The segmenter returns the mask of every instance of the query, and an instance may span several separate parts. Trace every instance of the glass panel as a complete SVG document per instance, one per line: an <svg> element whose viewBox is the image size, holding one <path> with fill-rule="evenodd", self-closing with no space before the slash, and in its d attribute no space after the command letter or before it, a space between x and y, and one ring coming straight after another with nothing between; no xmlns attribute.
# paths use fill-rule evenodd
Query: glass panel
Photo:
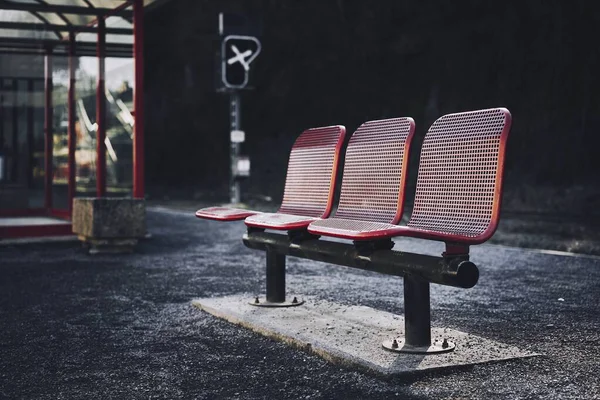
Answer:
<svg viewBox="0 0 600 400"><path fill-rule="evenodd" d="M66 23L58 14L54 13L42 12L37 13L49 23L52 24L65 25Z"/></svg>
<svg viewBox="0 0 600 400"><path fill-rule="evenodd" d="M93 57L80 57L78 60L78 68L76 74L76 133L77 137L76 154L76 168L77 196L95 196L95 184L96 148L96 128L95 124L96 106L96 83L98 71L98 65L97 58Z"/></svg>
<svg viewBox="0 0 600 400"><path fill-rule="evenodd" d="M90 2L95 6L93 7L105 8L109 8L113 9L120 6L124 1L103 0L90 0Z"/></svg>
<svg viewBox="0 0 600 400"><path fill-rule="evenodd" d="M67 132L68 110L67 106L68 86L69 81L68 76L68 58L64 57L54 57L53 62L53 90L52 94L53 108L53 175L52 179L53 209L68 209L68 141Z"/></svg>
<svg viewBox="0 0 600 400"><path fill-rule="evenodd" d="M133 28L133 24L127 20L121 17L117 16L111 16L106 18L105 22L107 27L120 28L128 28L132 29Z"/></svg>
<svg viewBox="0 0 600 400"><path fill-rule="evenodd" d="M133 35L128 35L106 34L106 42L109 46L111 42L112 43L116 43L133 44ZM76 42L84 42L97 43L97 33L83 32L76 35Z"/></svg>
<svg viewBox="0 0 600 400"><path fill-rule="evenodd" d="M133 118L131 114L133 99L133 64L132 59L122 59L106 58L106 77L105 81L106 91L106 183L108 196L131 196L132 182L132 152ZM76 124L77 140L76 163L77 195L95 196L96 173L96 84L98 69L98 59L93 57L81 57L78 64L76 98L77 120Z"/></svg>
<svg viewBox="0 0 600 400"><path fill-rule="evenodd" d="M69 14L63 14L63 15L71 24L76 25L87 25L91 23L92 23L92 21L96 20L96 16L91 15Z"/></svg>
<svg viewBox="0 0 600 400"><path fill-rule="evenodd" d="M109 192L119 195L131 195L133 162L133 149L132 144L134 119L131 113L133 106L133 60L125 58L106 58L106 76L107 118L107 188Z"/></svg>
<svg viewBox="0 0 600 400"><path fill-rule="evenodd" d="M31 81L33 93L31 93L32 111L33 116L32 125L33 139L30 145L32 149L32 183L29 204L30 208L40 208L44 206L44 165L45 156L44 149L45 145L44 140L44 120L45 116L44 101L44 90L45 86L44 79L41 78Z"/></svg>
<svg viewBox="0 0 600 400"><path fill-rule="evenodd" d="M0 180L0 209L25 209L33 207L39 207L43 205L43 116L42 102L38 100L43 97L43 78L39 76L43 66L42 58L30 56L15 56L10 58L10 63L2 64L0 70L0 163L2 163L2 180Z"/></svg>
<svg viewBox="0 0 600 400"><path fill-rule="evenodd" d="M53 32L46 30L26 30L4 29L0 29L0 37L15 38L21 37L24 38L47 39L55 39L56 37ZM12 10L0 10L0 21L34 23L43 23L42 21L29 12Z"/></svg>

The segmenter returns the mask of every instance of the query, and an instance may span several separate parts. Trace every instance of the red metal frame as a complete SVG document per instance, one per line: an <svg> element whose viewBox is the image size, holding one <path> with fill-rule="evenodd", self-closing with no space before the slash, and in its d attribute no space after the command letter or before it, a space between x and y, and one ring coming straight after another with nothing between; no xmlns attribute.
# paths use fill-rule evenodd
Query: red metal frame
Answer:
<svg viewBox="0 0 600 400"><path fill-rule="evenodd" d="M71 213L76 190L76 169L75 162L76 142L75 121L76 117L75 104L75 88L76 84L75 69L75 35L72 31L69 35L69 69L68 104L68 206L69 214Z"/></svg>
<svg viewBox="0 0 600 400"><path fill-rule="evenodd" d="M106 194L106 148L105 144L106 134L106 111L105 88L105 41L106 37L105 30L105 20L101 17L98 21L97 48L98 70L98 74L96 94L96 122L97 126L96 139L96 197L104 197Z"/></svg>
<svg viewBox="0 0 600 400"><path fill-rule="evenodd" d="M45 200L44 205L46 209L51 209L53 201L52 196L53 160L53 109L52 100L53 84L52 75L53 71L52 60L52 49L48 48L46 51L45 60L45 119L44 124L45 146Z"/></svg>
<svg viewBox="0 0 600 400"><path fill-rule="evenodd" d="M63 219L70 220L71 216L71 212L70 210L52 209L46 215Z"/></svg>
<svg viewBox="0 0 600 400"><path fill-rule="evenodd" d="M65 236L73 234L71 224L51 224L47 225L25 226L14 226L2 227L0 230L0 239L13 238L35 237L50 236Z"/></svg>
<svg viewBox="0 0 600 400"><path fill-rule="evenodd" d="M127 1L112 9L112 10L105 13L99 18L94 19L89 22L86 26L89 27L97 25L100 19L104 20L109 17L114 15L123 10L127 8L132 4L134 0L129 0ZM108 31L107 29L107 33L113 33ZM134 16L134 22L135 20L135 14ZM135 26L135 21L134 24Z"/></svg>
<svg viewBox="0 0 600 400"><path fill-rule="evenodd" d="M145 198L145 186L144 165L145 161L144 152L144 109L143 104L144 82L144 75L143 70L144 66L143 57L143 47L144 21L143 0L133 0L133 7L134 43L134 72L135 76L134 97L134 127L133 150L133 197L140 199Z"/></svg>
<svg viewBox="0 0 600 400"><path fill-rule="evenodd" d="M12 217L45 216L48 214L48 210L44 208L31 208L29 209L0 209L0 218L5 217Z"/></svg>
<svg viewBox="0 0 600 400"><path fill-rule="evenodd" d="M34 159L33 155L34 151L34 88L34 81L28 78L28 102L29 104L27 108L27 132L28 154L28 162L27 160L28 167L27 171L28 179L28 185L31 185L33 180L32 178L33 174L33 163Z"/></svg>
<svg viewBox="0 0 600 400"><path fill-rule="evenodd" d="M342 148L343 147L346 134L346 130L345 126L339 125L335 126L340 130L340 135L336 147L334 155L333 167L330 185L328 201L326 210L320 218L328 218L333 208L334 198L337 187L337 179L339 172L341 162L341 158L340 156Z"/></svg>
<svg viewBox="0 0 600 400"><path fill-rule="evenodd" d="M401 176L400 185L399 184L400 189L398 197L398 205L397 212L394 219L392 223L397 224L401 219L404 211L404 207L406 191L406 181L408 174L409 160L411 152L411 146L416 126L414 119L408 117L407 119L409 120L410 126L409 134L406 140L405 145L403 159Z"/></svg>
<svg viewBox="0 0 600 400"><path fill-rule="evenodd" d="M507 108L501 108L501 110L505 116L506 120L503 132L500 137L500 141L498 163L495 187L494 203L492 210L492 216L490 225L483 235L484 241L488 240L495 232L499 223L502 198L502 193L505 165L505 154L508 137L512 124L512 116Z"/></svg>

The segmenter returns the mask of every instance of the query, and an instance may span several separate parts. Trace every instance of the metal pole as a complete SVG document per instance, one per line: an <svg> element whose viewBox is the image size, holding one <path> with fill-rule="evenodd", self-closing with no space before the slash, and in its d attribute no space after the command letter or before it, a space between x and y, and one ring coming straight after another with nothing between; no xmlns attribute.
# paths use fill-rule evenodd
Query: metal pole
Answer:
<svg viewBox="0 0 600 400"><path fill-rule="evenodd" d="M13 141L12 139L13 146L12 169L15 182L19 182L19 169L18 171L19 160L18 156L19 152L19 115L18 92L18 80L14 78L12 83L13 93L13 102L12 115Z"/></svg>
<svg viewBox="0 0 600 400"><path fill-rule="evenodd" d="M237 169L237 165L236 165L239 153L239 143L230 142L230 161L231 165L230 182L230 203L237 204L241 202L240 187L239 182L236 178L235 173ZM230 95L230 131L242 129L240 121L241 103L239 93L236 91L232 91Z"/></svg>
<svg viewBox="0 0 600 400"><path fill-rule="evenodd" d="M266 298L267 302L277 303L281 303L285 302L285 278L286 256L267 249L266 254L267 263L266 274Z"/></svg>
<svg viewBox="0 0 600 400"><path fill-rule="evenodd" d="M4 121L4 95L2 91L3 88L4 90L4 83L3 79L0 79L0 121ZM0 123L0 149L1 151L4 147L4 123Z"/></svg>
<svg viewBox="0 0 600 400"><path fill-rule="evenodd" d="M31 188L33 184L33 167L34 159L33 154L35 150L34 141L34 82L31 78L27 80L28 86L27 85L28 95L27 122L27 147L28 151L27 172L27 179L28 187ZM2 143L0 140L0 150L2 147ZM3 119L0 115L0 121Z"/></svg>
<svg viewBox="0 0 600 400"><path fill-rule="evenodd" d="M106 117L105 82L105 21L101 17L98 21L97 50L98 66L98 73L96 97L96 122L97 126L96 139L96 197L104 197L106 193L106 148L105 144L106 134L106 127L105 123Z"/></svg>
<svg viewBox="0 0 600 400"><path fill-rule="evenodd" d="M404 296L405 318L405 340L407 345L418 347L427 347L431 345L430 301L430 293L429 282L417 276L407 274L404 278Z"/></svg>
<svg viewBox="0 0 600 400"><path fill-rule="evenodd" d="M144 68L143 49L144 43L143 39L144 33L144 8L143 0L134 0L133 4L134 40L134 71L135 75L134 96L134 121L133 154L133 198L143 199L145 195L144 166L145 159L144 152L144 106L143 101L144 89Z"/></svg>
<svg viewBox="0 0 600 400"><path fill-rule="evenodd" d="M69 75L68 98L67 102L68 108L68 199L69 203L68 208L70 216L72 212L73 201L76 191L76 172L75 159L76 143L75 120L76 116L75 105L75 88L76 84L75 73L75 36L74 32L69 32Z"/></svg>
<svg viewBox="0 0 600 400"><path fill-rule="evenodd" d="M53 116L52 93L53 89L52 72L52 49L48 48L46 51L45 60L45 117L44 121L45 153L45 174L44 178L45 186L45 200L44 204L46 209L48 210L52 208L52 188L53 166Z"/></svg>

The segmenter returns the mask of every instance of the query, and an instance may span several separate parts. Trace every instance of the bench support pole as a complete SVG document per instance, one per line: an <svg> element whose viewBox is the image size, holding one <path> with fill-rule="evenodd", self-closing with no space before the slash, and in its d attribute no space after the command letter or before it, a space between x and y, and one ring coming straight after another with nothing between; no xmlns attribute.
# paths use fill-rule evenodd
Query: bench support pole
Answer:
<svg viewBox="0 0 600 400"><path fill-rule="evenodd" d="M409 275L404 276L404 297L405 319L405 341L408 346L425 346L429 347L431 343L430 303L430 284L420 277Z"/></svg>
<svg viewBox="0 0 600 400"><path fill-rule="evenodd" d="M266 250L266 296L267 302L280 303L285 302L285 279L286 255L278 254L271 250Z"/></svg>
<svg viewBox="0 0 600 400"><path fill-rule="evenodd" d="M257 297L249 303L254 306L265 307L291 307L301 305L305 301L293 296L291 301L286 301L286 254L277 253L273 248L265 247L266 257L266 301L261 300Z"/></svg>
<svg viewBox="0 0 600 400"><path fill-rule="evenodd" d="M454 350L455 344L444 338L440 341L432 342L431 331L430 296L430 283L426 280L418 276L407 273L404 277L404 303L405 313L404 317L405 329L405 333L404 337L396 338L382 342L382 346L386 349L395 352L406 353L425 354L444 353Z"/></svg>

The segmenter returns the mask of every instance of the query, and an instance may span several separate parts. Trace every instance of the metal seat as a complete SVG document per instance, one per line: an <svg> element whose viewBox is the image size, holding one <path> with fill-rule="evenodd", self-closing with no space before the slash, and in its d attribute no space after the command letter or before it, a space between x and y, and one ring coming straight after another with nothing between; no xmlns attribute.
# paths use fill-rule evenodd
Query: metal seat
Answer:
<svg viewBox="0 0 600 400"><path fill-rule="evenodd" d="M314 222L308 229L311 233L357 240L368 240L401 236L416 237L465 245L482 243L489 239L496 230L499 218L505 147L511 124L511 116L507 108L490 109L445 115L434 122L425 136L421 152L413 211L407 226L369 226L356 221L354 225L346 224L333 225L333 220Z"/></svg>
<svg viewBox="0 0 600 400"><path fill-rule="evenodd" d="M246 226L265 229L288 230L305 229L311 222L321 218L327 218L330 214L332 209L340 158L340 154L345 135L345 126L332 126L307 130L296 140L290 154L282 204L277 213L269 213L253 215L245 219Z"/></svg>
<svg viewBox="0 0 600 400"><path fill-rule="evenodd" d="M209 207L198 210L195 214L198 218L214 220L221 221L235 221L245 219L246 217L260 213L259 211L254 211L245 209L222 207Z"/></svg>
<svg viewBox="0 0 600 400"><path fill-rule="evenodd" d="M312 222L317 220L319 218L277 213L262 213L246 218L245 222L246 225L257 228L281 230L293 230L304 229Z"/></svg>
<svg viewBox="0 0 600 400"><path fill-rule="evenodd" d="M330 214L333 201L334 185L337 174L340 152L345 134L345 126L331 126L306 130L297 139L291 151L287 174L284 198L278 213L300 215L298 216L314 217L307 220L303 227L307 226L312 221L320 217L325 217ZM281 218L269 219L265 216L273 214L256 211L236 208L220 207L209 207L198 210L195 215L199 218L221 221L234 221L243 220L250 216L265 215L255 223L259 224L261 220L267 225L273 224L279 226L282 222ZM272 229L288 229L275 227Z"/></svg>
<svg viewBox="0 0 600 400"><path fill-rule="evenodd" d="M350 139L346 153L339 206L334 218L316 221L310 224L308 229L310 233L356 240L371 240L381 237L386 237L390 229L395 229L402 215L404 200L404 190L411 142L414 134L415 124L411 118L394 118L366 122L359 127Z"/></svg>

